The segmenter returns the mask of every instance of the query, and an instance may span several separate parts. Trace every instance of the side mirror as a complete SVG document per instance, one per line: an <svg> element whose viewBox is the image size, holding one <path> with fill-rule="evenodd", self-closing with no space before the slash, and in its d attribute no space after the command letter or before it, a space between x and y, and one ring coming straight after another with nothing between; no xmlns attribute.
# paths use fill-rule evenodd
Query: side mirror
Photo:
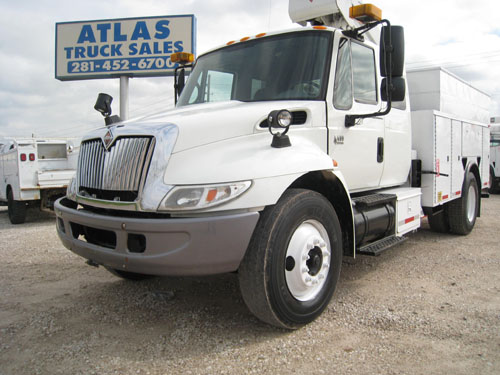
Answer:
<svg viewBox="0 0 500 375"><path fill-rule="evenodd" d="M177 65L174 72L174 86L175 104L177 104L178 97L179 97L185 85L185 68L193 66L195 59L193 54L185 52L176 52L178 53L173 53L170 57L171 62Z"/></svg>
<svg viewBox="0 0 500 375"><path fill-rule="evenodd" d="M380 69L382 77L400 77L403 75L404 65L404 30L402 26L385 26L382 27L380 43ZM389 61L391 61L391 66L389 66Z"/></svg>
<svg viewBox="0 0 500 375"><path fill-rule="evenodd" d="M185 70L186 69L182 68L179 73L179 75L177 78L176 87L177 91L177 95L180 96L182 92L185 85Z"/></svg>
<svg viewBox="0 0 500 375"><path fill-rule="evenodd" d="M401 77L392 77L391 87L389 89L391 96L391 101L396 101L394 102L403 101L405 98L406 90L405 79ZM381 84L381 95L382 101L388 102L387 89L388 79L383 77Z"/></svg>

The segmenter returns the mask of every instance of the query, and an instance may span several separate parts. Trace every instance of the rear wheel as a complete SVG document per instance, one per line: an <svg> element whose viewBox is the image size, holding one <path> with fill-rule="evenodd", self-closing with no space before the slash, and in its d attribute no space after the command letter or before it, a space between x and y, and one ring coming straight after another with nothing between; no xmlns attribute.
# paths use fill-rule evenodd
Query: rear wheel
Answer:
<svg viewBox="0 0 500 375"><path fill-rule="evenodd" d="M448 213L450 229L452 233L465 235L471 232L475 224L479 208L479 202L480 198L478 184L474 175L472 172L468 172L463 183L462 194L461 198L449 202Z"/></svg>
<svg viewBox="0 0 500 375"><path fill-rule="evenodd" d="M8 213L9 219L12 224L21 224L25 222L26 216L26 203L23 201L18 201L14 200L13 193L11 189L9 189L8 194Z"/></svg>
<svg viewBox="0 0 500 375"><path fill-rule="evenodd" d="M288 190L276 205L266 208L262 214L239 270L240 289L244 300L251 312L262 321L281 328L294 329L300 327L316 319L327 306L332 296L339 277L342 257L342 241L340 225L335 211L328 200L316 192L299 189Z"/></svg>

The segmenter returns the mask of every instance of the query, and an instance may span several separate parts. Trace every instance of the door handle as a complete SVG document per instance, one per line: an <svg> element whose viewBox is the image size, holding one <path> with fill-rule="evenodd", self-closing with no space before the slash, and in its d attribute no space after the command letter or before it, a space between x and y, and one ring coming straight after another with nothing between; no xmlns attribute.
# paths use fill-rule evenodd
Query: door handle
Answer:
<svg viewBox="0 0 500 375"><path fill-rule="evenodd" d="M384 160L384 139L381 137L380 136L377 140L377 161L378 163L382 163Z"/></svg>

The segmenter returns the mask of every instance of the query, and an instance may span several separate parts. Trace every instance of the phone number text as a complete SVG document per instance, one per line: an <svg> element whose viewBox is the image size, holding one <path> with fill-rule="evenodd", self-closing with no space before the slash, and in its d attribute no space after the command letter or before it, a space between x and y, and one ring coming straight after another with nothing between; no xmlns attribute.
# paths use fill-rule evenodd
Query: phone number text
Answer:
<svg viewBox="0 0 500 375"><path fill-rule="evenodd" d="M169 57L152 57L148 58L128 58L114 59L98 60L72 61L68 62L68 73L72 74L110 72L124 72L148 70L160 70L173 69L178 65L171 62Z"/></svg>

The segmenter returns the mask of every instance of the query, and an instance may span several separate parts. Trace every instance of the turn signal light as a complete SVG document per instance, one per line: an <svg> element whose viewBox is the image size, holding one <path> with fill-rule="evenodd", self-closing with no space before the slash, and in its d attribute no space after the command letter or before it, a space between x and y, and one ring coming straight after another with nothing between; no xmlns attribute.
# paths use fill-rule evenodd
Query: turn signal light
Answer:
<svg viewBox="0 0 500 375"><path fill-rule="evenodd" d="M27 159L27 157L25 153L21 153L23 154L20 154L20 158L21 162L25 162Z"/></svg>
<svg viewBox="0 0 500 375"><path fill-rule="evenodd" d="M362 5L352 6L349 10L349 14L350 18L353 18L363 23L366 23L376 21L380 21L382 18L382 10L375 6L371 4L360 4Z"/></svg>

